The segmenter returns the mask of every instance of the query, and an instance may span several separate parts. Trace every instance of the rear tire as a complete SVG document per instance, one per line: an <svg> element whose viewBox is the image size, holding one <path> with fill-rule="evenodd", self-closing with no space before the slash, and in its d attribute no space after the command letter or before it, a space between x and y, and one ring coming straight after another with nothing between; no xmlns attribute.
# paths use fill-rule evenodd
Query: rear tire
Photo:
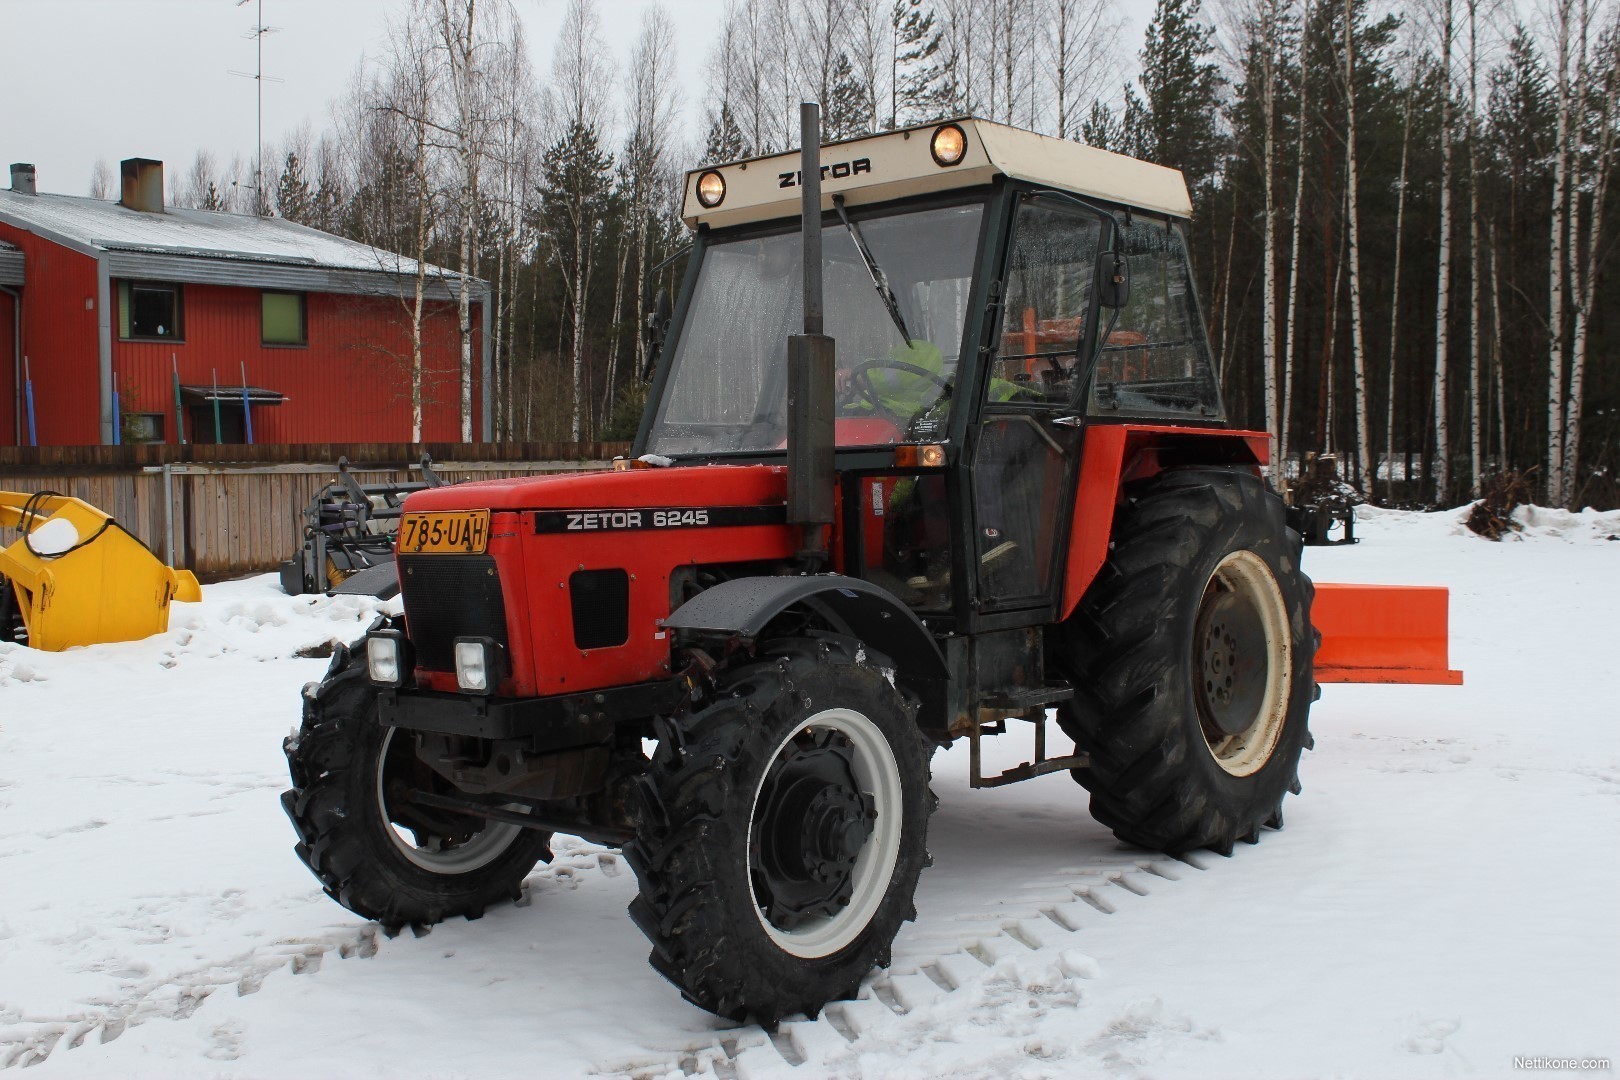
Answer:
<svg viewBox="0 0 1620 1080"><path fill-rule="evenodd" d="M1314 589L1300 568L1301 538L1286 526L1283 503L1250 473L1226 469L1187 469L1162 474L1139 489L1117 515L1109 558L1074 615L1060 628L1057 653L1077 693L1059 708L1060 725L1091 758L1091 767L1072 774L1091 794L1091 814L1127 843L1175 853L1206 847L1228 855L1236 841L1256 842L1262 826L1281 828L1283 798L1298 791L1297 766L1301 749L1310 744L1307 715L1315 694L1310 610Z"/></svg>
<svg viewBox="0 0 1620 1080"><path fill-rule="evenodd" d="M378 921L390 935L406 925L429 925L456 915L478 919L491 904L519 898L523 879L538 861L550 861L549 833L445 812L412 807L404 791L427 785L453 794L451 787L417 759L410 735L378 724L375 688L366 680L364 653L337 646L326 678L305 688L304 720L299 732L283 742L294 787L282 794L282 804L300 837L295 851L331 897L361 916Z"/></svg>
<svg viewBox="0 0 1620 1080"><path fill-rule="evenodd" d="M928 750L907 702L854 641L790 640L769 646L769 658L721 676L708 704L658 725L660 744L644 779L637 837L623 850L642 887L629 913L653 944L649 962L695 1005L735 1020L751 1016L768 1025L795 1013L816 1016L826 1002L852 996L871 969L889 963L891 943L903 922L915 918L913 895L926 855L926 826L935 802L929 788Z"/></svg>

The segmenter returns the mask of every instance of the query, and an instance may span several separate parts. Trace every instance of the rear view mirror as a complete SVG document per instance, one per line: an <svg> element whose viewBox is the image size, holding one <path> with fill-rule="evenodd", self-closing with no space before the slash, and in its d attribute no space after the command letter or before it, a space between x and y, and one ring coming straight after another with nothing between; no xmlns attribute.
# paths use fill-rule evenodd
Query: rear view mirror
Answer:
<svg viewBox="0 0 1620 1080"><path fill-rule="evenodd" d="M645 380L650 379L657 359L661 351L672 313L672 306L669 290L660 287L646 315L642 330L647 347L647 361L641 377Z"/></svg>
<svg viewBox="0 0 1620 1080"><path fill-rule="evenodd" d="M1107 309L1122 309L1128 304L1130 288L1128 263L1124 256L1115 251L1105 251L1099 254L1096 269L1096 283L1100 307Z"/></svg>

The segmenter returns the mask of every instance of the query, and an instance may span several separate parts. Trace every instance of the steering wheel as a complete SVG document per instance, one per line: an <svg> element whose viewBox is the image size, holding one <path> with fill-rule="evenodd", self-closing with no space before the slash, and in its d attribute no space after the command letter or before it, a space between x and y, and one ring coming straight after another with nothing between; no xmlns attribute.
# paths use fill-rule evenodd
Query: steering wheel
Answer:
<svg viewBox="0 0 1620 1080"><path fill-rule="evenodd" d="M942 395L950 391L950 383L938 373L908 362L891 359L871 359L860 363L850 370L843 397L839 403L843 407L863 405L870 407L874 413L881 413L901 422L898 426L903 426L911 421L912 417L901 417L882 403L869 377L869 373L876 368L900 371L923 378L939 387Z"/></svg>

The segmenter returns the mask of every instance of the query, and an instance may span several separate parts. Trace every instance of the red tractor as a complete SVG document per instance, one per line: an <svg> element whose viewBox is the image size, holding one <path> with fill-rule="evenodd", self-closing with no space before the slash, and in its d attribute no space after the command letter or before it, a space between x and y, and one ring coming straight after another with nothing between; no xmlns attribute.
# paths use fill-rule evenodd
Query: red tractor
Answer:
<svg viewBox="0 0 1620 1080"><path fill-rule="evenodd" d="M1184 243L1191 202L1179 172L970 118L820 147L814 106L806 106L804 151L693 171L684 212L696 235L678 300L654 305L655 376L633 457L606 471L418 490L405 503L396 546L404 619L381 620L304 692L304 725L285 745L294 787L282 799L300 837L296 851L335 900L390 930L467 916L514 897L556 830L622 848L640 883L629 915L652 942L651 963L693 1003L724 1016L771 1022L853 994L909 918L927 851L931 751L968 738L974 787L1067 771L1091 793L1091 813L1126 842L1161 851L1229 850L1282 823L1319 680L1446 681L1444 591L1345 590L1331 619L1300 565L1301 539L1265 478L1267 436L1228 427ZM1034 760L999 775L983 775L978 742L1012 720L1034 723ZM1076 749L1048 758L1043 731L1049 709Z"/></svg>

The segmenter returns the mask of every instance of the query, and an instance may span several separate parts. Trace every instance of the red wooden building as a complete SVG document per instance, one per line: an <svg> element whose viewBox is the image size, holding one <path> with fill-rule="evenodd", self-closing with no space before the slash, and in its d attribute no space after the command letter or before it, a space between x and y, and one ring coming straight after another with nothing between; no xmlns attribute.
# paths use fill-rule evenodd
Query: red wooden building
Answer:
<svg viewBox="0 0 1620 1080"><path fill-rule="evenodd" d="M413 260L280 219L164 207L162 163L135 159L123 162L119 201L37 193L32 165L12 165L12 189L0 191L0 445L29 445L26 382L31 382L36 441L40 445L79 445L130 441L245 442L250 423L253 442L403 442L412 440L411 317L418 268ZM428 265L423 326L423 441L460 441L461 348L457 307L460 279L454 272ZM488 288L472 279L472 436L488 441Z"/></svg>

